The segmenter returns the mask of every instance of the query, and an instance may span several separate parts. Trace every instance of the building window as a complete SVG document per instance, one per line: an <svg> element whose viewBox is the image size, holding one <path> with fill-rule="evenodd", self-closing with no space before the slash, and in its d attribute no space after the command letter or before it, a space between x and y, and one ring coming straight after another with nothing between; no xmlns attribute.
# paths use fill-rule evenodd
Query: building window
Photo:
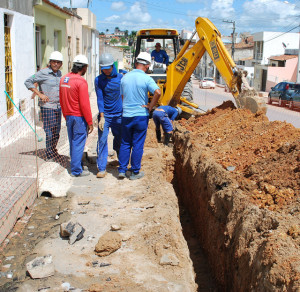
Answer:
<svg viewBox="0 0 300 292"><path fill-rule="evenodd" d="M11 25L12 17L6 14L4 14L4 34L5 40L4 44L5 48L5 89L13 101L13 79L12 64L12 60L11 39ZM7 112L7 117L9 117L13 115L14 114L14 110L12 101L7 97L6 96Z"/></svg>
<svg viewBox="0 0 300 292"><path fill-rule="evenodd" d="M80 54L80 39L78 38L76 38L76 55Z"/></svg>
<svg viewBox="0 0 300 292"><path fill-rule="evenodd" d="M258 60L262 60L263 54L263 43L262 41L258 41L254 43L254 59Z"/></svg>

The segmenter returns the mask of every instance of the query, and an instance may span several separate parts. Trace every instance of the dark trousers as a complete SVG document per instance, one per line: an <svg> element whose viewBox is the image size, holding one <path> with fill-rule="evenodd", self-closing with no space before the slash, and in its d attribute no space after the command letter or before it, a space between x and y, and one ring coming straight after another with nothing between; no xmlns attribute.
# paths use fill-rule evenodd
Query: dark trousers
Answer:
<svg viewBox="0 0 300 292"><path fill-rule="evenodd" d="M129 163L130 155L131 153L131 169L134 173L138 173L141 167L141 162L143 154L143 150L147 132L149 117L147 116L139 116L135 117L122 117L122 138L119 155L119 173L125 173L127 169Z"/></svg>
<svg viewBox="0 0 300 292"><path fill-rule="evenodd" d="M42 116L43 120L43 127L46 134L46 153L47 159L50 159L56 156L57 156L57 149L56 149L59 138L59 134L61 129L61 109L54 109L41 107Z"/></svg>

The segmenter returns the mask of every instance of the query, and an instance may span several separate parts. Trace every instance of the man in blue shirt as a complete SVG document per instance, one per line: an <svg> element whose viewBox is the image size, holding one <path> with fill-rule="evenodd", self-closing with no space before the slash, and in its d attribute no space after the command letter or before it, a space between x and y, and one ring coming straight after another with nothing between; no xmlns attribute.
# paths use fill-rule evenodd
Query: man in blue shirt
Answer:
<svg viewBox="0 0 300 292"><path fill-rule="evenodd" d="M156 49L152 51L151 56L152 57L154 58L154 61L168 65L169 61L169 58L165 50L161 50L161 45L160 43L156 43L155 48Z"/></svg>
<svg viewBox="0 0 300 292"><path fill-rule="evenodd" d="M110 127L114 137L113 144L113 148L119 156L119 152L121 141L121 130L122 108L122 98L120 92L120 85L123 74L117 72L116 68L114 65L114 60L112 55L104 52L100 57L101 74L95 78L95 87L97 96L97 100L99 112L98 121L99 119L98 132L98 138L97 151L98 155L97 160L97 166L99 171L97 174L97 178L101 178L105 177L108 154L108 147L107 140Z"/></svg>
<svg viewBox="0 0 300 292"><path fill-rule="evenodd" d="M172 121L174 121L182 111L180 107L174 108L170 106L158 106L153 113L153 120L156 126L156 133L157 141L161 143L161 133L160 126L162 126L164 133L164 145L168 146L172 134L173 128Z"/></svg>
<svg viewBox="0 0 300 292"><path fill-rule="evenodd" d="M160 98L161 92L158 86L150 76L146 74L149 68L151 61L151 55L145 52L141 52L136 59L136 69L126 74L121 81L121 93L123 97L122 135L122 139L119 156L119 179L124 179L131 156L131 173L129 177L130 180L138 179L144 176L144 172L140 171L143 153L143 149L147 131L149 118L149 113ZM152 93L153 97L149 105L148 104L148 92Z"/></svg>

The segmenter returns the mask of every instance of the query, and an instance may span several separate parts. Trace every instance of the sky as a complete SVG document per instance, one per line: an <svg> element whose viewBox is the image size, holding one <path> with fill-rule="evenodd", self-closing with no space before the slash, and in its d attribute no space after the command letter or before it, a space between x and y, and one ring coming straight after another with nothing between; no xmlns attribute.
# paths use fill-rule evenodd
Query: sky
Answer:
<svg viewBox="0 0 300 292"><path fill-rule="evenodd" d="M122 0L124 1L112 0L49 0L61 7L70 7L70 2L72 2L72 8L87 7L97 16L97 28L99 32L104 32L108 29L109 33L113 33L115 26L121 30L136 31L143 28L176 28L179 32L183 29L193 31L195 27L195 21L197 17L207 17L218 29L222 35L231 35L233 28L233 22L235 22L235 29L238 34L244 32L254 33L263 31L282 32L300 32L300 0L291 0L287 1L281 0L176 0Z"/></svg>

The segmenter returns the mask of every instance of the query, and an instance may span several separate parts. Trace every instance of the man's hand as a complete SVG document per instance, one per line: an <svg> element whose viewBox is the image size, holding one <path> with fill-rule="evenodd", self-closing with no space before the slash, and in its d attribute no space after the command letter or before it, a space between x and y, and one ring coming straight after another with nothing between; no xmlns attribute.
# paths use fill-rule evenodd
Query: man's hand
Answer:
<svg viewBox="0 0 300 292"><path fill-rule="evenodd" d="M94 129L93 124L89 125L88 126L88 134L92 133L93 129Z"/></svg>
<svg viewBox="0 0 300 292"><path fill-rule="evenodd" d="M49 98L45 95L41 93L40 92L39 96L41 100L45 103L49 101Z"/></svg>
<svg viewBox="0 0 300 292"><path fill-rule="evenodd" d="M101 132L102 131L104 130L105 118L104 117L100 117L100 120L98 126Z"/></svg>

